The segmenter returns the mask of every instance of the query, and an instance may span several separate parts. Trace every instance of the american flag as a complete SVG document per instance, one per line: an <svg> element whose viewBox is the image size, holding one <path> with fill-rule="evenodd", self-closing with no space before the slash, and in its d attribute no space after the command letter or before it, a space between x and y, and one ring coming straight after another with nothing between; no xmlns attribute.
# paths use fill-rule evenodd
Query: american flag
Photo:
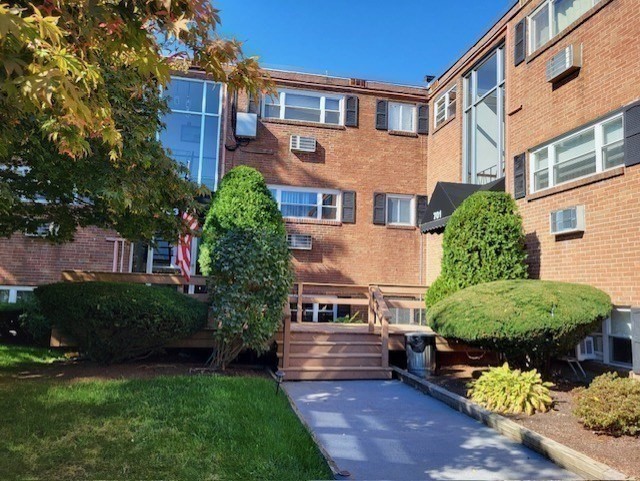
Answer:
<svg viewBox="0 0 640 481"><path fill-rule="evenodd" d="M186 281L189 282L191 273L191 256L192 236L191 232L196 230L198 227L198 223L197 218L186 212L182 213L182 219L190 231L185 233L179 237L177 257L178 265Z"/></svg>

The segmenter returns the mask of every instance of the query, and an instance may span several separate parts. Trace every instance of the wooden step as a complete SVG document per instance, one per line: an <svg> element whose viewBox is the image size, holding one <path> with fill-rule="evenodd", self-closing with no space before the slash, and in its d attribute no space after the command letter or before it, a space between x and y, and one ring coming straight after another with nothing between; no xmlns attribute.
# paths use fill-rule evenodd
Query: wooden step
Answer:
<svg viewBox="0 0 640 481"><path fill-rule="evenodd" d="M290 337L291 341L302 341L325 342L341 342L364 341L373 342L377 341L380 342L380 335L358 332L342 332L338 333L332 332L292 332Z"/></svg>
<svg viewBox="0 0 640 481"><path fill-rule="evenodd" d="M311 380L351 380L374 379L392 379L392 369L379 367L305 367L303 368L286 368L284 381Z"/></svg>
<svg viewBox="0 0 640 481"><path fill-rule="evenodd" d="M360 353L316 354L301 353L290 355L289 359L290 367L381 367L381 354Z"/></svg>
<svg viewBox="0 0 640 481"><path fill-rule="evenodd" d="M300 353L305 354L328 354L351 353L355 354L360 353L381 354L381 343L368 341L339 342L319 341L292 341L290 344L290 354L296 354Z"/></svg>

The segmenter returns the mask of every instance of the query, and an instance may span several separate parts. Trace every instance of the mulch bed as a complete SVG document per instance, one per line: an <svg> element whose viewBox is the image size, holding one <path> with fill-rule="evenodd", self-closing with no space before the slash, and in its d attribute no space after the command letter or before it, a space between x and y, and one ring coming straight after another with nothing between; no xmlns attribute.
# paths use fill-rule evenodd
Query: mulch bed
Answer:
<svg viewBox="0 0 640 481"><path fill-rule="evenodd" d="M576 393L575 389L584 383L571 380L571 375L567 373L565 366L557 366L563 376L556 379L556 386L551 390L555 403L553 409L546 413L539 413L532 416L518 415L506 415L512 420L540 434L559 442L634 478L640 479L640 438L627 436L617 437L598 434L584 428L572 413ZM432 377L428 380L466 398L467 384L471 379L478 377L487 368L459 365L442 368L438 376Z"/></svg>

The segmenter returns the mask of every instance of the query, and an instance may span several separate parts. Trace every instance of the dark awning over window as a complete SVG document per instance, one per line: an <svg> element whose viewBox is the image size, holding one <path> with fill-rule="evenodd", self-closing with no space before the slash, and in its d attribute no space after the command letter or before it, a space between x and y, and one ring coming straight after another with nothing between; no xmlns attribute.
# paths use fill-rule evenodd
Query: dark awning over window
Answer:
<svg viewBox="0 0 640 481"><path fill-rule="evenodd" d="M483 185L445 182L438 182L430 198L430 201L426 213L426 219L431 219L427 222L420 225L423 233L434 232L441 232L446 225L450 217L458 206L469 196L479 190L498 191L505 191L505 184L504 177L493 182Z"/></svg>

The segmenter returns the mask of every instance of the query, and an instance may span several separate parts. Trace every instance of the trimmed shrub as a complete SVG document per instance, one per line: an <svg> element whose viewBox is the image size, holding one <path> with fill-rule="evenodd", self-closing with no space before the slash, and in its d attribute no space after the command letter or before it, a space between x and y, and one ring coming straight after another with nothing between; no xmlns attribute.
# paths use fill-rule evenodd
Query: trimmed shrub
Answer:
<svg viewBox="0 0 640 481"><path fill-rule="evenodd" d="M529 371L512 370L506 362L502 367L493 367L469 384L468 396L475 402L494 412L532 415L536 412L547 412L551 407L553 402L549 388L554 384L542 381L541 375L534 369Z"/></svg>
<svg viewBox="0 0 640 481"><path fill-rule="evenodd" d="M625 435L640 436L640 382L627 378L619 378L617 373L606 373L594 379L589 387L580 391L576 398L576 406L574 413L586 428L602 433L616 436Z"/></svg>
<svg viewBox="0 0 640 481"><path fill-rule="evenodd" d="M290 264L290 255L285 235L266 228L261 229L255 228L250 230L231 230L219 236L211 253L210 265L211 269L208 282L212 315L218 327L215 332L216 346L212 362L213 367L224 369L243 349L252 349L258 352L264 351L283 320L283 311L293 280L293 276Z"/></svg>
<svg viewBox="0 0 640 481"><path fill-rule="evenodd" d="M42 312L39 303L35 297L28 300L23 303L23 310L19 318L19 323L23 331L28 334L35 344L44 346L48 346L50 341L52 325Z"/></svg>
<svg viewBox="0 0 640 481"><path fill-rule="evenodd" d="M143 355L162 347L169 341L188 337L203 327L207 319L207 305L167 287L151 287L140 284L98 282L81 283L59 283L38 287L35 291L42 312L51 323L76 340L81 350L94 360L107 363L123 361Z"/></svg>
<svg viewBox="0 0 640 481"><path fill-rule="evenodd" d="M460 340L471 345L498 351L506 355L512 365L536 367L544 366L550 358L572 349L610 315L611 301L608 295L599 289L586 285L536 280L509 280L481 284L457 292L437 303L427 313L427 322L440 336Z"/></svg>
<svg viewBox="0 0 640 481"><path fill-rule="evenodd" d="M479 284L498 280L523 279L527 277L526 254L521 216L518 213L515 201L509 194L502 192L479 191L469 196L454 212L445 229L443 240L443 253L440 276L428 291L425 300L428 309L447 296L460 289Z"/></svg>
<svg viewBox="0 0 640 481"><path fill-rule="evenodd" d="M204 275L208 275L210 271L211 252L218 237L233 229L266 229L286 237L285 226L280 212L274 199L267 186L262 174L253 168L245 166L239 166L229 171L222 179L218 189L213 195L211 206L207 214L203 230L199 261L201 269Z"/></svg>

